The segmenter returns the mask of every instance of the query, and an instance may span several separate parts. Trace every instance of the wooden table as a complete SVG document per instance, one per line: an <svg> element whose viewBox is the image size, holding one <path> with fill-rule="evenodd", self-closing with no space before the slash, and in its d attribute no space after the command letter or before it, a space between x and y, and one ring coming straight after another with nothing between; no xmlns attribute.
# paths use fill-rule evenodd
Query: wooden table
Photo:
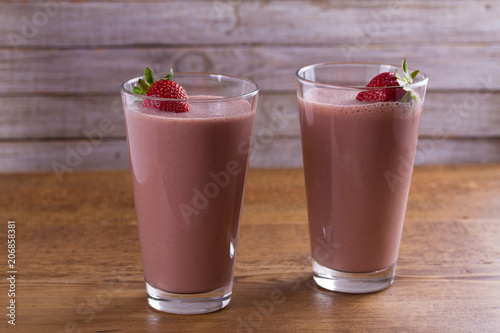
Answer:
<svg viewBox="0 0 500 333"><path fill-rule="evenodd" d="M253 170L249 172L236 266L233 299L228 307L218 312L204 315L173 315L156 311L148 306L145 295L130 175L127 171L97 172L76 172L65 174L62 182L52 173L0 174L1 244L0 248L2 278L0 300L2 332L327 332L500 332L500 165L446 167L417 167L414 173L395 282L389 289L377 293L362 295L341 294L320 289L312 282L303 177L302 170ZM15 220L16 250L15 297L8 297L7 248L8 220ZM10 299L15 299L15 327L7 323Z"/></svg>

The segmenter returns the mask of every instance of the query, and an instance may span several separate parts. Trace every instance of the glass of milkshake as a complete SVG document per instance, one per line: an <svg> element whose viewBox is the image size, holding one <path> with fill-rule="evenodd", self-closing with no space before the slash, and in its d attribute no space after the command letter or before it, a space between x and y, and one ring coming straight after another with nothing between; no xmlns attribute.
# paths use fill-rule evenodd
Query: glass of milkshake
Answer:
<svg viewBox="0 0 500 333"><path fill-rule="evenodd" d="M417 143L421 115L428 78L422 72L414 73L411 83L403 86L386 88L366 87L370 80L381 73L403 72L401 68L389 65L358 63L324 63L307 66L297 71L297 91L300 114L300 121L313 273L314 280L320 286L328 290L351 293L364 293L377 291L387 288L393 283ZM376 100L382 94L383 98Z"/></svg>
<svg viewBox="0 0 500 333"><path fill-rule="evenodd" d="M189 103L191 109L186 112L166 112L153 107L169 100L134 93L140 78L134 78L122 84L121 92L125 118L135 204L148 302L155 309L171 313L186 314L206 313L221 309L230 302L243 196L248 165L252 133L259 89L255 83L245 78L226 75L199 73L176 73L172 80L183 86L189 97L181 103Z"/></svg>

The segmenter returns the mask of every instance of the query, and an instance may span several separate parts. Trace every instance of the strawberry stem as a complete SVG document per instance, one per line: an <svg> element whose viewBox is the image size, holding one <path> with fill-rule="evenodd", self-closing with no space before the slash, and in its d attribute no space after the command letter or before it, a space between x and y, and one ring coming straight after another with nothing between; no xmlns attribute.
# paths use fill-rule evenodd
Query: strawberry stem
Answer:
<svg viewBox="0 0 500 333"><path fill-rule="evenodd" d="M138 82L138 84L144 95L145 94L149 91L149 89L152 87L143 79L139 79Z"/></svg>

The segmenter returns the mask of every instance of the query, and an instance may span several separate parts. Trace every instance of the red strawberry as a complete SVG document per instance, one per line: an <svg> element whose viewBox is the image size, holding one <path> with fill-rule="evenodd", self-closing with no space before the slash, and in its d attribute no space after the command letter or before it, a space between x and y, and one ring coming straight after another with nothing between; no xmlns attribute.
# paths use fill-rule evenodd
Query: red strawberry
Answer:
<svg viewBox="0 0 500 333"><path fill-rule="evenodd" d="M148 68L146 68L145 75L146 80L140 79L138 82L139 87L134 87L133 92L152 97L166 98L170 99L187 100L188 98L187 93L181 85L171 80L173 73L172 69L166 77L155 82L153 72ZM162 111L175 112L186 112L190 110L190 104L185 101L163 101L151 99L144 99L142 103L143 107L158 109Z"/></svg>
<svg viewBox="0 0 500 333"><path fill-rule="evenodd" d="M404 89L400 88L397 89L393 88L388 89L372 89L360 92L357 96L356 99L360 101L372 101L376 102L397 101L403 97L405 93ZM385 72L377 75L365 86L368 87L396 87L400 85L395 74L390 72Z"/></svg>
<svg viewBox="0 0 500 333"><path fill-rule="evenodd" d="M187 100L187 94L183 87L179 84L173 81L161 79L153 84L150 89L146 94L146 96L158 97L165 98L174 99ZM158 109L162 111L175 112L185 112L189 111L190 107L189 102L163 101L159 101L150 99L146 99L142 103L143 107L154 108Z"/></svg>

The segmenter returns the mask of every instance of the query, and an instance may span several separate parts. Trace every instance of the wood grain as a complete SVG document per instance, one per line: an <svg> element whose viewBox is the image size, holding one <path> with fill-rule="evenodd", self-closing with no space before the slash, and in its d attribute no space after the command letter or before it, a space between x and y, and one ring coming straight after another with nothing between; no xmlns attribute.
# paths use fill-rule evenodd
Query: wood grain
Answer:
<svg viewBox="0 0 500 333"><path fill-rule="evenodd" d="M56 161L67 165L66 158L81 145L81 159L75 160L73 169L128 169L128 153L125 140L125 128L120 98L116 95L102 96L68 95L70 96L22 97L0 98L0 102L9 112L0 113L0 170L6 171L53 170L52 164ZM500 101L500 94L483 92L456 93L431 91L427 94L420 132L419 152L416 160L417 164L449 164L500 161L500 117L496 106ZM302 163L297 100L294 92L274 92L261 94L256 118L251 166L256 167L300 167ZM102 121L109 125L101 130Z"/></svg>
<svg viewBox="0 0 500 333"><path fill-rule="evenodd" d="M111 122L112 129L102 133L104 138L125 138L125 127L120 95L116 94L91 96L85 95L36 96L18 97L0 97L0 105L6 110L0 113L0 140L72 139L84 137L84 133L100 128L98 123L104 119ZM497 110L500 103L500 92L459 92L447 92L431 91L426 94L426 100L420 130L420 136L443 136L449 138L487 138L500 136L500 114ZM296 137L300 135L297 98L294 91L287 92L264 92L260 94L255 124L256 132L273 132L276 137Z"/></svg>
<svg viewBox="0 0 500 333"><path fill-rule="evenodd" d="M148 65L158 72L172 67L177 71L219 72L247 77L256 81L262 89L255 130L266 143L263 148L255 151L253 167L297 167L301 165L298 127L295 94L295 70L310 63L350 61L397 63L405 56L411 65L426 72L430 78L421 131L421 140L447 139L437 145L435 157L427 157L425 163L478 163L500 161L498 143L500 123L498 110L500 85L499 58L500 5L496 1L366 0L359 1L205 0L143 1L139 4L132 1L0 0L2 17L0 26L0 171L25 170L47 170L53 161L65 160L68 146L88 139L84 133L95 130L103 119L110 121L113 129L102 133L104 142L79 164L79 169L126 168L125 134L118 93L120 82L143 73L141 69ZM281 112L282 121L273 119Z"/></svg>
<svg viewBox="0 0 500 333"><path fill-rule="evenodd" d="M301 169L252 169L248 175L235 275L233 299L227 309L207 315L181 316L157 312L148 307L145 297L130 176L129 172L74 172L60 181L50 173L0 173L0 225L5 228L7 219L16 220L18 260L17 326L13 328L2 322L1 328L23 332L103 332L107 331L228 332L318 332L322 331L349 332L393 331L400 332L497 332L500 324L500 165L494 165L445 167L441 166L416 167L413 177L395 283L386 291L364 295L352 295L328 292L315 286L311 278L303 173ZM3 245L6 237L5 229L0 232ZM6 248L1 246L0 256L6 257Z"/></svg>
<svg viewBox="0 0 500 333"><path fill-rule="evenodd" d="M0 169L5 172L38 170L53 171L54 177L63 177L77 170L96 170L129 169L129 160L127 144L125 139L107 139L94 143L86 138L81 139L19 142L0 143ZM473 138L456 139L452 138L443 139L439 137L424 137L419 140L415 160L415 165L442 164L467 164L472 162L477 163L492 163L500 161L500 139L496 138L477 139ZM302 166L302 156L300 139L296 137L282 137L271 135L266 131L255 133L250 163L251 168L265 167L272 168L278 168L282 167L295 168Z"/></svg>
<svg viewBox="0 0 500 333"><path fill-rule="evenodd" d="M143 67L150 66L157 73L169 68L175 68L177 72L211 72L242 76L257 81L262 91L290 91L295 89L295 72L303 66L314 63L329 62L341 62L347 60L341 48L329 45L293 46L257 46L234 46L184 46L180 47L114 48L28 50L16 51L8 49L0 49L0 73L11 80L0 80L0 90L3 96L19 93L28 94L82 93L89 95L118 92L120 83L131 78L143 75ZM430 77L429 90L445 90L449 91L466 90L473 92L483 90L490 92L500 90L500 81L495 72L500 62L497 56L500 52L500 44L457 44L452 47L453 57L453 66L447 66L450 55L450 48L432 44L415 46L405 46L397 44L384 44L382 45L369 45L361 49L355 61L397 64L403 57L407 57L410 65L423 71Z"/></svg>
<svg viewBox="0 0 500 333"><path fill-rule="evenodd" d="M273 0L259 1L225 0L195 1L149 1L138 4L131 0L121 1L118 5L113 1L73 1L54 6L48 12L34 0L20 2L13 0L1 0L4 17L0 22L0 47L10 47L12 43L9 34L23 35L23 27L27 25L23 17L29 22L39 22L32 37L21 48L71 47L148 46L162 44L177 45L196 44L200 45L221 44L319 44L384 43L388 44L399 43L425 45L431 43L483 43L498 42L500 8L496 2L486 1L459 1L405 0L388 2L383 0L365 1L295 1ZM32 19L38 13L47 13L47 21L39 14L39 21ZM145 21L148 25L148 32L144 33ZM465 25L467 29L456 29ZM412 37L404 39L402 35Z"/></svg>

